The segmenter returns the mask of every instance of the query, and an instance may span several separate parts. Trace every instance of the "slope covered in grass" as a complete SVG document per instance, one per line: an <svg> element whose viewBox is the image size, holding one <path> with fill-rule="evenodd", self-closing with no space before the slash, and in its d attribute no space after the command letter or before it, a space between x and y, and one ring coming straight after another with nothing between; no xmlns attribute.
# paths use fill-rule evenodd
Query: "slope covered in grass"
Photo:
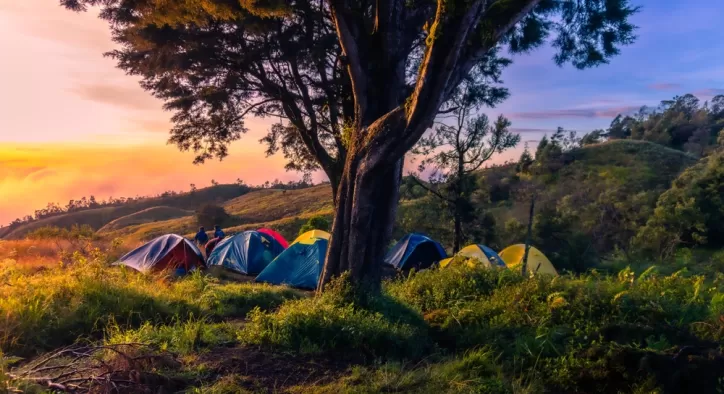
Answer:
<svg viewBox="0 0 724 394"><path fill-rule="evenodd" d="M282 233L286 237L295 238L297 230L309 217L316 215L331 215L332 209L331 186L324 184L304 189L290 190L269 189L257 190L227 201L221 205L231 215L230 224L225 230L227 234L264 227L271 227ZM173 233L192 236L197 229L196 219L191 216L176 219L157 221L120 228L105 232L104 236L111 237L122 237L137 240L147 240L166 233Z"/></svg>
<svg viewBox="0 0 724 394"><path fill-rule="evenodd" d="M97 232L101 233L108 232L130 226L159 221L175 219L189 216L193 214L192 211L166 206L159 206L146 209L114 220L100 228Z"/></svg>
<svg viewBox="0 0 724 394"><path fill-rule="evenodd" d="M122 205L83 210L59 215L16 226L3 237L9 239L21 238L26 234L38 228L50 226L69 228L74 224L83 225L88 225L97 230L114 220L152 207L163 206L187 210L193 210L205 203L215 203L219 204L244 194L251 190L247 187L236 185L217 185L194 191L157 197L150 197Z"/></svg>

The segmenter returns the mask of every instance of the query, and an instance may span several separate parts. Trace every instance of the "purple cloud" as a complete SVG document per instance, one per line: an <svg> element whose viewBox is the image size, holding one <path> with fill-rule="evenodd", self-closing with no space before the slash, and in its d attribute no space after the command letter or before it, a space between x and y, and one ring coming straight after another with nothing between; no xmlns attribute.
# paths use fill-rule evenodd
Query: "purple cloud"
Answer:
<svg viewBox="0 0 724 394"><path fill-rule="evenodd" d="M682 86L681 85L676 83L655 83L647 86L649 87L647 88L654 90L661 91L665 91L678 89Z"/></svg>
<svg viewBox="0 0 724 394"><path fill-rule="evenodd" d="M724 89L716 88L709 88L707 89L703 89L692 92L693 95L699 97L713 97L717 95L724 95Z"/></svg>
<svg viewBox="0 0 724 394"><path fill-rule="evenodd" d="M621 114L627 114L635 112L639 110L641 106L621 106L619 107L598 107L571 109L564 109L543 111L531 112L519 112L513 113L509 116L514 119L540 120L545 119L574 118L611 118Z"/></svg>
<svg viewBox="0 0 724 394"><path fill-rule="evenodd" d="M510 128L511 132L516 133L524 134L527 133L544 133L556 131L552 129L530 128Z"/></svg>

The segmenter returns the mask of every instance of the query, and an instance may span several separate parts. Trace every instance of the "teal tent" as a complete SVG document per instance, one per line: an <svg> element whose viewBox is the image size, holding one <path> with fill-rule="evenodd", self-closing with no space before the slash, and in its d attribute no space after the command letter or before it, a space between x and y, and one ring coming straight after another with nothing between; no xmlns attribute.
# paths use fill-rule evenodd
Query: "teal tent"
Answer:
<svg viewBox="0 0 724 394"><path fill-rule="evenodd" d="M309 289L316 289L322 270L328 245L328 240L323 237L315 237L294 242L290 247L283 252L273 261L257 276L256 281L280 285L285 284L293 287Z"/></svg>
<svg viewBox="0 0 724 394"><path fill-rule="evenodd" d="M215 246L212 252L207 259L207 267L211 270L223 268L237 274L249 275L253 275L257 274L267 267L271 261L279 255L284 249L274 238L266 234L253 231L246 231L224 239Z"/></svg>

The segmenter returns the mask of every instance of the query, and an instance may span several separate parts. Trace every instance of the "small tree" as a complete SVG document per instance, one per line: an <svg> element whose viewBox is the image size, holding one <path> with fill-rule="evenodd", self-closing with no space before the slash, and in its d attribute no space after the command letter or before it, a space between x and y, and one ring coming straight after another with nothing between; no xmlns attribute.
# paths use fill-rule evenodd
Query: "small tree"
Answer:
<svg viewBox="0 0 724 394"><path fill-rule="evenodd" d="M223 207L213 204L204 204L196 210L196 217L198 225L208 227L206 228L211 228L215 225L220 225L222 226L228 223L231 216L227 213Z"/></svg>
<svg viewBox="0 0 724 394"><path fill-rule="evenodd" d="M471 199L473 192L477 189L476 178L473 173L479 169L495 154L516 146L520 140L520 136L510 131L511 122L501 114L492 125L485 114L472 117L476 103L464 96L458 101L459 107L454 112L454 125L441 124L428 136L421 139L413 152L424 157L419 169L423 171L430 165L433 169L429 187L420 181L420 185L426 188L434 195L446 202L453 216L455 230L453 251L456 252L460 249L463 238L463 223L472 221L476 215Z"/></svg>
<svg viewBox="0 0 724 394"><path fill-rule="evenodd" d="M216 180L212 179L211 180L211 185L214 186L218 186L219 184Z"/></svg>

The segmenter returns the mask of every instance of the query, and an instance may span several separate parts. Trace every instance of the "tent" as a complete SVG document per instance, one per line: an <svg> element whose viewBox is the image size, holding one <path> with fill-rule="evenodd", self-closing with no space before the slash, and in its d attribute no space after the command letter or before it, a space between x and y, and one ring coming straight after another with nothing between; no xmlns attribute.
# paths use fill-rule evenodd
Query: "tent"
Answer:
<svg viewBox="0 0 724 394"><path fill-rule="evenodd" d="M156 238L124 255L113 265L124 265L144 273L161 271L167 269L176 269L178 273L184 273L196 268L204 265L204 259L200 250L190 241L176 234L168 234Z"/></svg>
<svg viewBox="0 0 724 394"><path fill-rule="evenodd" d="M247 275L254 275L260 272L275 258L284 250L283 246L272 237L266 234L254 231L246 231L226 238L218 243L207 260L207 265L212 272L219 272L220 267L233 273Z"/></svg>
<svg viewBox="0 0 724 394"><path fill-rule="evenodd" d="M413 268L418 269L424 269L430 267L433 263L441 260L447 257L445 250L439 243L422 234L413 233L405 236L389 250L384 259L385 264L390 265L399 270L409 269Z"/></svg>
<svg viewBox="0 0 724 394"><path fill-rule="evenodd" d="M223 238L219 237L216 237L207 242L205 246L205 254L208 258L213 251L213 250Z"/></svg>
<svg viewBox="0 0 724 394"><path fill-rule="evenodd" d="M486 246L479 244L471 244L462 249L453 257L444 259L440 261L440 267L446 267L451 263L455 257L461 257L469 259L476 259L482 263L486 267L506 267L504 260L493 250ZM467 263L472 266L472 263Z"/></svg>
<svg viewBox="0 0 724 394"><path fill-rule="evenodd" d="M257 231L261 233L266 234L272 237L282 245L285 249L289 247L289 243L287 241L282 235L275 231L271 229L267 228L262 228L258 230Z"/></svg>
<svg viewBox="0 0 724 394"><path fill-rule="evenodd" d="M543 274L558 275L556 270L548 258L539 250L531 245L529 252L527 269L532 274ZM520 266L524 257L525 249L525 244L517 244L509 246L500 252L499 254L505 262L509 269L514 269Z"/></svg>
<svg viewBox="0 0 724 394"><path fill-rule="evenodd" d="M294 287L310 289L315 289L320 277L326 254L330 235L323 231L314 230L299 237L283 252L257 276L256 281L274 284L285 284Z"/></svg>
<svg viewBox="0 0 724 394"><path fill-rule="evenodd" d="M331 238L331 234L325 231L321 230L310 230L298 236L292 243L292 245L296 243L305 241L308 242L315 239L322 238L328 240Z"/></svg>

